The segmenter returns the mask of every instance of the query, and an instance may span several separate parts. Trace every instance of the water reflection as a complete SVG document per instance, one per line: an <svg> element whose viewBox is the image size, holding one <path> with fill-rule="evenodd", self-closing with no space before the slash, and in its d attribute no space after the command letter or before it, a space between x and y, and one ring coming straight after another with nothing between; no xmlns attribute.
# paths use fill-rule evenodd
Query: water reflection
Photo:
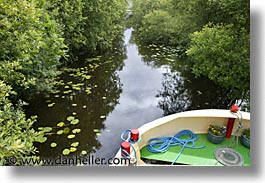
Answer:
<svg viewBox="0 0 265 183"><path fill-rule="evenodd" d="M164 112L164 116L175 113L189 110L204 109L214 108L217 109L227 109L231 104L235 102L232 96L232 91L224 89L208 79L202 77L196 78L192 73L186 57L181 49L171 49L166 47L153 45L147 46L140 46L139 51L143 56L143 61L148 65L152 67L159 68L163 67L166 68L166 72L163 73L162 83L162 87L156 96L160 99L158 105Z"/></svg>

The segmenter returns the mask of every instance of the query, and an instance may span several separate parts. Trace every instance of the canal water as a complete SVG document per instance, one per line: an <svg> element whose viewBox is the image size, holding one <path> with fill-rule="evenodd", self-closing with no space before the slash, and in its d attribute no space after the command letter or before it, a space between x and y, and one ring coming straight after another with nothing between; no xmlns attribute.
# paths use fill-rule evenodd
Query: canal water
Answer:
<svg viewBox="0 0 265 183"><path fill-rule="evenodd" d="M80 156L94 155L103 158L109 158L114 157L120 146L120 135L125 129L137 128L146 123L166 115L194 109L213 108L227 108L230 103L228 92L220 88L210 81L204 78L194 78L184 57L180 55L181 49L172 49L158 45L141 45L134 36L132 28L127 28L124 32L124 37L118 46L109 53L95 58L89 58L85 59L80 62L66 68L62 68L62 74L58 79L57 86L57 90L51 94L46 96L39 96L29 102L30 104L27 109L29 115L38 115L38 120L35 124L35 129L40 128L51 127L53 130L46 133L47 141L43 143L36 143L40 157L51 158L55 158L63 154L66 157L75 155Z"/></svg>

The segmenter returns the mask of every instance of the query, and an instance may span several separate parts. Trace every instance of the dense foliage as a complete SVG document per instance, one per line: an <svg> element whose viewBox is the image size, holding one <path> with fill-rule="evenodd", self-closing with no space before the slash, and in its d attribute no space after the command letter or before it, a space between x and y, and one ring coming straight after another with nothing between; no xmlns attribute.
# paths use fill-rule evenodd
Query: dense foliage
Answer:
<svg viewBox="0 0 265 183"><path fill-rule="evenodd" d="M38 137L38 133L33 130L32 126L35 120L34 118L30 119L26 119L25 115L22 109L13 105L8 98L8 96L13 94L11 87L6 85L0 80L0 124L1 128L0 135L0 165L5 165L6 163L5 158L9 156L16 156L16 158L20 158L25 154L30 154L35 152L36 150L33 145L33 143L36 139Z"/></svg>
<svg viewBox="0 0 265 183"><path fill-rule="evenodd" d="M59 24L63 33L65 39L65 43L68 47L70 51L69 54L72 60L74 55L84 52L92 54L100 52L104 49L108 49L112 47L112 42L122 33L121 31L124 26L125 22L126 2L125 0L114 0L110 1L94 0L58 0L60 1L49 0L45 5L46 9L49 11L52 16Z"/></svg>
<svg viewBox="0 0 265 183"><path fill-rule="evenodd" d="M191 68L196 76L205 76L224 88L229 89L234 93L234 99L249 99L250 81L250 57L249 53L250 45L250 18L249 14L250 4L249 0L230 1L224 0L188 0L190 1L180 0L177 1L173 0L148 0L144 1L140 0L133 0L133 15L131 19L132 26L136 29L139 39L146 44L159 44L168 45L172 47L182 47L186 52Z"/></svg>
<svg viewBox="0 0 265 183"><path fill-rule="evenodd" d="M28 89L40 91L50 90L54 83L54 79L58 74L57 67L60 63L59 60L64 54L64 48L63 39L61 36L56 23L45 10L37 7L35 3L21 0L10 0L8 4L2 0L0 6L0 46L0 79L9 84L17 91Z"/></svg>
<svg viewBox="0 0 265 183"><path fill-rule="evenodd" d="M56 1L50 0L46 1L42 0L0 0L0 125L0 158L12 155L19 157L24 155L28 155L35 150L33 143L39 139L36 137L41 137L41 132L35 132L32 128L32 124L37 120L33 119L27 119L20 105L20 98L26 94L33 95L38 92L51 92L56 82L56 78L60 74L58 67L65 63L65 61L71 61L78 56L80 52L90 53L92 55L97 53L103 49L108 49L112 47L112 42L121 34L124 23L126 4L126 0L101 1L103 0L60 0Z"/></svg>

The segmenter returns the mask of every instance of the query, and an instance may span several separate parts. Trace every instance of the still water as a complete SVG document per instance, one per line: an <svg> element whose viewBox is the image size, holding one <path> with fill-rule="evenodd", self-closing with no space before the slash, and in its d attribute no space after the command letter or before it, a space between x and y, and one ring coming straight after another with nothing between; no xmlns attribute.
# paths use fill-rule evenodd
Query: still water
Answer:
<svg viewBox="0 0 265 183"><path fill-rule="evenodd" d="M58 78L57 89L53 94L45 96L39 96L33 100L29 101L30 105L27 110L30 115L38 115L38 120L35 127L52 127L52 131L46 134L48 140L44 143L36 145L39 151L39 156L47 158L55 158L61 155L65 149L71 149L70 153L65 154L66 157L74 155L83 156L94 155L98 157L110 158L114 156L119 148L121 140L120 135L124 130L132 128L137 128L146 123L163 116L182 111L206 108L227 108L230 102L227 91L220 88L210 81L204 78L196 78L192 75L184 57L179 56L181 50L175 49L171 49L161 46L152 45L144 46L137 42L133 35L133 29L129 28L125 30L123 39L119 45L109 53L95 58L86 59L68 68L62 68L62 75ZM56 147L51 147L51 143L55 143Z"/></svg>

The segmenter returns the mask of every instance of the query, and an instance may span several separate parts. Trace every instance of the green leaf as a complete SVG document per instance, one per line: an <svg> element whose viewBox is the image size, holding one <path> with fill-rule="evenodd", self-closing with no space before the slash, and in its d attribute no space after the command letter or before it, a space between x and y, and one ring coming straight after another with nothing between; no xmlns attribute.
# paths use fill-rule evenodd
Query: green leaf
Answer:
<svg viewBox="0 0 265 183"><path fill-rule="evenodd" d="M82 150L81 153L82 155L86 155L87 153L87 151L86 150Z"/></svg>
<svg viewBox="0 0 265 183"><path fill-rule="evenodd" d="M66 127L67 128L64 128L63 132L64 134L68 134L70 132L70 128Z"/></svg>
<svg viewBox="0 0 265 183"><path fill-rule="evenodd" d="M64 154L62 155L69 155L70 154L70 150L68 149L64 149L62 153Z"/></svg>
<svg viewBox="0 0 265 183"><path fill-rule="evenodd" d="M56 125L59 127L63 127L65 123L64 122L60 122Z"/></svg>
<svg viewBox="0 0 265 183"><path fill-rule="evenodd" d="M60 135L64 133L64 130L61 130L57 131L57 134Z"/></svg>
<svg viewBox="0 0 265 183"><path fill-rule="evenodd" d="M43 131L46 132L51 132L52 131L52 127L44 127Z"/></svg>
<svg viewBox="0 0 265 183"><path fill-rule="evenodd" d="M92 130L95 132L99 132L101 130L97 129Z"/></svg>
<svg viewBox="0 0 265 183"><path fill-rule="evenodd" d="M97 136L101 136L103 134L100 133L96 133Z"/></svg>
<svg viewBox="0 0 265 183"><path fill-rule="evenodd" d="M76 118L72 116L68 116L67 119L67 121L71 121L75 119Z"/></svg>
<svg viewBox="0 0 265 183"><path fill-rule="evenodd" d="M47 139L47 137L45 137L42 135L38 136L35 140L37 142L44 143Z"/></svg>
<svg viewBox="0 0 265 183"><path fill-rule="evenodd" d="M71 105L74 107L76 107L78 105L74 103L74 104Z"/></svg>
<svg viewBox="0 0 265 183"><path fill-rule="evenodd" d="M69 123L74 125L79 123L79 119L75 119L71 121L71 122Z"/></svg>
<svg viewBox="0 0 265 183"><path fill-rule="evenodd" d="M75 135L73 134L67 136L68 139L72 139L75 138Z"/></svg>
<svg viewBox="0 0 265 183"><path fill-rule="evenodd" d="M102 119L106 118L107 117L103 115L99 117L101 118Z"/></svg>
<svg viewBox="0 0 265 183"><path fill-rule="evenodd" d="M44 127L38 127L38 130L43 131L44 129Z"/></svg>
<svg viewBox="0 0 265 183"><path fill-rule="evenodd" d="M76 134L81 132L81 129L74 129L73 128L72 133Z"/></svg>
<svg viewBox="0 0 265 183"><path fill-rule="evenodd" d="M78 148L72 147L70 148L70 152L75 152L77 149Z"/></svg>
<svg viewBox="0 0 265 183"><path fill-rule="evenodd" d="M77 147L79 144L79 142L74 142L70 145L73 147Z"/></svg>
<svg viewBox="0 0 265 183"><path fill-rule="evenodd" d="M52 107L56 104L54 103L50 103L52 104L48 104L48 107Z"/></svg>
<svg viewBox="0 0 265 183"><path fill-rule="evenodd" d="M49 145L54 148L55 147L58 145L54 142L53 142Z"/></svg>

